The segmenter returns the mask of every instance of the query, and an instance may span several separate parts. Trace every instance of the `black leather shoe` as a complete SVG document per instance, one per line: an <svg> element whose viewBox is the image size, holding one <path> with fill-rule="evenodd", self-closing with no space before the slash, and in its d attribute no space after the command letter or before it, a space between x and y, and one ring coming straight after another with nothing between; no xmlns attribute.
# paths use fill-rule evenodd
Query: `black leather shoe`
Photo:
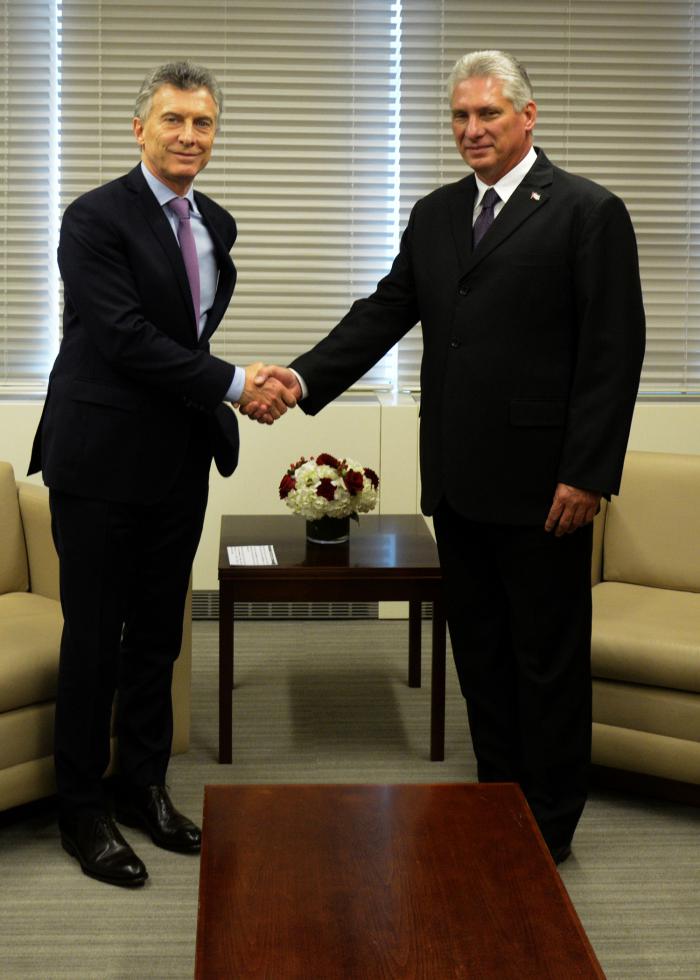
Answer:
<svg viewBox="0 0 700 980"><path fill-rule="evenodd" d="M174 807L164 786L155 785L146 787L133 787L126 791L122 790L116 797L115 812L117 821L128 826L140 828L148 832L156 845L169 850L184 853L197 853L201 848L201 831L197 826Z"/></svg>
<svg viewBox="0 0 700 980"><path fill-rule="evenodd" d="M106 813L87 813L71 817L62 817L59 821L62 846L69 854L77 859L86 875L106 883L127 887L142 886L148 877L146 867L122 836L111 817Z"/></svg>
<svg viewBox="0 0 700 980"><path fill-rule="evenodd" d="M571 848L570 843L558 846L550 847L550 853L556 865L563 863L567 858L571 856Z"/></svg>

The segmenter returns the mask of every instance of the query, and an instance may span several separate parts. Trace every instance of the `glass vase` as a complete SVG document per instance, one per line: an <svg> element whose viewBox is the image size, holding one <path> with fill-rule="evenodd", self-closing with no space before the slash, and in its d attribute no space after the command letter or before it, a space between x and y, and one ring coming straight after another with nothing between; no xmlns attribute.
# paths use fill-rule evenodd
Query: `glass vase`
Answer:
<svg viewBox="0 0 700 980"><path fill-rule="evenodd" d="M306 540L315 544L340 544L349 541L349 517L332 517L324 516L314 520L306 520Z"/></svg>

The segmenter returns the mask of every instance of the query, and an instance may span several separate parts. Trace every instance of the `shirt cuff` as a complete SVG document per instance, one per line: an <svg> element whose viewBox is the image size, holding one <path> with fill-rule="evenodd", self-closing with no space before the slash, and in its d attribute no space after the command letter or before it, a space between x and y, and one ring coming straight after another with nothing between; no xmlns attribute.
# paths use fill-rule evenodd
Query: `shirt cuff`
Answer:
<svg viewBox="0 0 700 980"><path fill-rule="evenodd" d="M245 370L239 366L235 366L233 380L223 400L236 403L240 401L245 385Z"/></svg>
<svg viewBox="0 0 700 980"><path fill-rule="evenodd" d="M302 376L293 368L289 368L298 380L302 393L300 401L308 396L308 388Z"/></svg>

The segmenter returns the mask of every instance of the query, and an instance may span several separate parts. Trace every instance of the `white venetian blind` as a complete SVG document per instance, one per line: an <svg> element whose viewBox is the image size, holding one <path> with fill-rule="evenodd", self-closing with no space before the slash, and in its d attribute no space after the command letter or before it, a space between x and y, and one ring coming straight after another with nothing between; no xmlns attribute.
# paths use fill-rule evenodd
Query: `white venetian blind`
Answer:
<svg viewBox="0 0 700 980"><path fill-rule="evenodd" d="M162 62L186 58L204 64L215 72L224 90L224 113L211 164L195 183L235 215L240 233L232 254L240 275L229 313L214 337L213 351L240 365L256 359L285 363L324 336L357 297L370 292L392 262L393 245L394 173L397 149L393 138L396 18L393 3L382 0L325 0L263 3L256 0L166 0L62 0L62 203L132 168L139 160L130 127L134 97L146 71ZM390 380L387 364L379 364L364 381L373 385Z"/></svg>
<svg viewBox="0 0 700 980"><path fill-rule="evenodd" d="M463 177L467 171L452 141L445 81L457 57L470 50L486 48L508 49L527 66L539 111L535 140L554 163L597 181L621 196L629 208L637 234L648 327L647 353L640 391L651 394L700 394L700 250L700 156L696 129L699 107L697 2L620 0L539 0L533 3L456 0L402 0L401 117L401 225L405 225L413 202L437 185ZM416 329L399 346L400 385L417 389L422 343Z"/></svg>
<svg viewBox="0 0 700 980"><path fill-rule="evenodd" d="M56 306L53 291L55 204L51 186L56 174L55 147L55 55L52 11L54 4L48 0L0 0L0 90L5 126L0 145L0 347L0 391L7 396L35 395L42 391L56 350Z"/></svg>

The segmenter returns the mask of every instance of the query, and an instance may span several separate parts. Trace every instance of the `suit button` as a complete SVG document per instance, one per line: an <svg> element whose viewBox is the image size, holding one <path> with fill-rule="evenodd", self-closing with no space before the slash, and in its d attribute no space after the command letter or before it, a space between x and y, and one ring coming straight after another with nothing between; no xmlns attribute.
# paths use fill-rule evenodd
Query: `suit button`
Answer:
<svg viewBox="0 0 700 980"><path fill-rule="evenodd" d="M468 294L469 290L467 286L460 286L458 291L460 296L465 296Z"/></svg>
<svg viewBox="0 0 700 980"><path fill-rule="evenodd" d="M459 341L453 339L453 340L450 341L450 347L454 349L458 349L461 345Z"/></svg>

